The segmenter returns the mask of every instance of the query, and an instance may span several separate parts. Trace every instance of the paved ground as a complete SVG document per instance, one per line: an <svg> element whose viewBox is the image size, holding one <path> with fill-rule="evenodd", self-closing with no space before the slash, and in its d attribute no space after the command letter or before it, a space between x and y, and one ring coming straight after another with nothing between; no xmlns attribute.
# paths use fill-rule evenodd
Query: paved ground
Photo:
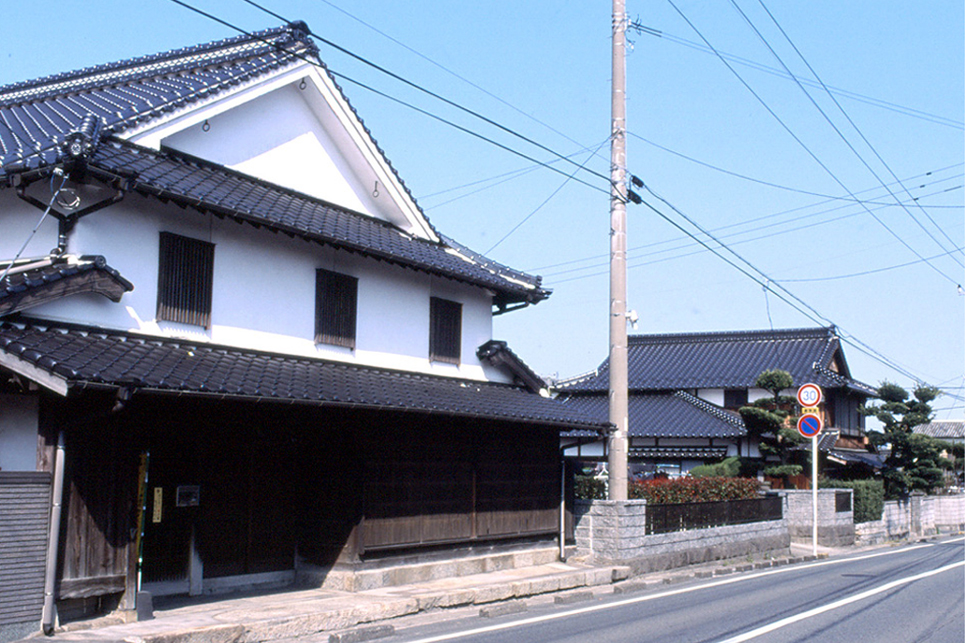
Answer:
<svg viewBox="0 0 965 643"><path fill-rule="evenodd" d="M644 586L672 583L812 560L811 547L792 546L791 555L777 558L748 557L740 560L722 561L628 578L629 569L621 566L590 566L577 563L556 563L358 592L346 592L316 589L209 598L201 600L157 603L152 620L128 623L109 617L68 625L57 632L54 638L61 643L258 643L264 641L281 641L327 633L332 643L367 640L392 633L392 619L419 614L445 614L448 608L478 607L483 615L496 615L531 597L555 596L557 601L576 600L590 592L624 592ZM834 551L821 547L819 557L856 549Z"/></svg>

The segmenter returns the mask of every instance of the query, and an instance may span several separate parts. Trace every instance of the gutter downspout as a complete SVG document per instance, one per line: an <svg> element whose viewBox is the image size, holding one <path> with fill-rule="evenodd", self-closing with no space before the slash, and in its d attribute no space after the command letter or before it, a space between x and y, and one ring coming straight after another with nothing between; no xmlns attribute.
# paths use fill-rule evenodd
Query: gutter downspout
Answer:
<svg viewBox="0 0 965 643"><path fill-rule="evenodd" d="M54 466L53 483L46 563L46 569L42 615L42 630L44 634L49 635L53 634L56 617L56 610L54 599L59 548L64 480L65 454L65 442L63 430L59 431Z"/></svg>
<svg viewBox="0 0 965 643"><path fill-rule="evenodd" d="M566 532L565 527L566 505L565 496L566 498L566 463L565 458L561 457L561 476L560 499L559 537L559 554L561 563L566 561L565 540Z"/></svg>

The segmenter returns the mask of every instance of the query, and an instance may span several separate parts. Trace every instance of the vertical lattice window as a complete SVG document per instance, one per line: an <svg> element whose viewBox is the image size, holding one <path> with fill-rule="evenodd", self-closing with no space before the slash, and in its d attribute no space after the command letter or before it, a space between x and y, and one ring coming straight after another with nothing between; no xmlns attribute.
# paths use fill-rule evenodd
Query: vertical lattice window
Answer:
<svg viewBox="0 0 965 643"><path fill-rule="evenodd" d="M724 408L731 409L737 409L748 404L748 393L747 389L724 389Z"/></svg>
<svg viewBox="0 0 965 643"><path fill-rule="evenodd" d="M430 330L429 353L430 360L459 364L461 355L461 304L444 299L432 297L430 301Z"/></svg>
<svg viewBox="0 0 965 643"><path fill-rule="evenodd" d="M157 308L157 319L207 327L211 324L213 277L214 244L166 232L161 232Z"/></svg>
<svg viewBox="0 0 965 643"><path fill-rule="evenodd" d="M316 271L316 309L315 342L348 347L354 349L356 342L357 300L358 278L321 269Z"/></svg>

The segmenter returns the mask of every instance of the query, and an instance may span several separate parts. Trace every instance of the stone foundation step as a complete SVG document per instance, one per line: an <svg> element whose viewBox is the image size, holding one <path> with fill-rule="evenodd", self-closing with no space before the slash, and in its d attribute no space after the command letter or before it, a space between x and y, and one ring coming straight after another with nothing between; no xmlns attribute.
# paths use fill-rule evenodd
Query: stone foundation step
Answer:
<svg viewBox="0 0 965 643"><path fill-rule="evenodd" d="M559 551L557 547L549 546L485 553L441 560L425 560L390 563L367 563L357 569L299 572L299 583L324 589L355 592L427 582L551 564L559 561Z"/></svg>

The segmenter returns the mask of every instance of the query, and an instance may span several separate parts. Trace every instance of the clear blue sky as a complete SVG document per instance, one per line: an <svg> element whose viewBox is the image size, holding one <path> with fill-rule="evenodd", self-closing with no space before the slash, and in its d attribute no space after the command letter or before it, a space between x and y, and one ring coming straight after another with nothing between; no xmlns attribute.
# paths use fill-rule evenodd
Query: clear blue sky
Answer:
<svg viewBox="0 0 965 643"><path fill-rule="evenodd" d="M663 35L636 33L628 59L629 169L657 193L850 336L879 352L916 378L949 390L937 403L939 418L965 417L965 300L955 286L963 281L963 131L965 24L961 0L910 3L896 0L735 1L796 76L815 80L764 7L835 96L848 119L820 87L804 86L865 162L849 149L796 83L780 74L780 64L729 0L627 1L631 18ZM487 254L514 267L542 274L554 296L533 308L497 318L494 331L540 373L567 376L595 368L607 354L609 200L605 181L583 172L589 188L343 80L345 91L438 230L484 253L526 220ZM290 19L304 19L315 33L606 175L609 164L610 2L577 0L466 3L323 0L264 0L261 4ZM629 207L629 306L640 313L639 332L712 331L812 326L816 323L704 249L645 206ZM233 36L233 30L164 0L56 0L7 6L0 44L0 84ZM321 56L332 69L548 163L555 157L413 91L321 43ZM250 31L277 25L279 21L240 0L197 0L191 3ZM854 377L874 385L886 379L910 387L915 381L846 344L845 349ZM647 200L684 228L693 229L665 204L641 190ZM688 20L760 97L760 102L705 44ZM844 199L850 193L865 201L866 208ZM568 175L576 168L559 162L553 164Z"/></svg>

